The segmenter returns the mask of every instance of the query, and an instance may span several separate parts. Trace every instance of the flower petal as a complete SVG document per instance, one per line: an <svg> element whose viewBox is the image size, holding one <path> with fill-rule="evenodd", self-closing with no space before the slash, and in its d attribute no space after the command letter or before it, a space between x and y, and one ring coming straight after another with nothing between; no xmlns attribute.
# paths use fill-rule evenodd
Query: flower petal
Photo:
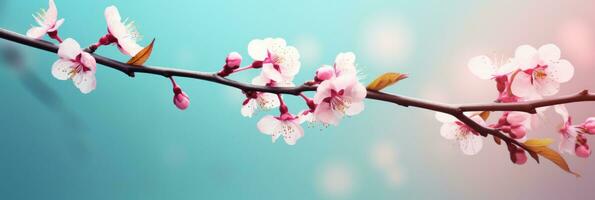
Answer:
<svg viewBox="0 0 595 200"><path fill-rule="evenodd" d="M343 116L343 114L339 112L336 112L331 108L329 103L322 103L317 106L317 107L314 113L316 119L321 122L328 124L334 125L338 125L340 120Z"/></svg>
<svg viewBox="0 0 595 200"><path fill-rule="evenodd" d="M257 39L253 40L248 44L248 53L252 58L254 60L260 61L264 61L267 56L267 48L268 48L266 44L263 40Z"/></svg>
<svg viewBox="0 0 595 200"><path fill-rule="evenodd" d="M291 131L284 132L283 137L285 142L289 145L295 145L298 139L299 140L304 135L304 131L302 127L300 126L298 121L296 120L292 121L289 121L285 122L285 126L287 126L288 130L290 130Z"/></svg>
<svg viewBox="0 0 595 200"><path fill-rule="evenodd" d="M567 109L564 105L555 105L554 108L555 112L559 114L564 119L562 120L566 123L568 121L569 117L569 113Z"/></svg>
<svg viewBox="0 0 595 200"><path fill-rule="evenodd" d="M463 153L467 155L475 155L481 150L483 145L483 141L481 137L476 135L472 135L470 134L463 139L459 141L460 147Z"/></svg>
<svg viewBox="0 0 595 200"><path fill-rule="evenodd" d="M90 54L86 52L83 52L79 55L81 55L81 57L80 61L83 65L84 66L89 69L88 73L93 73L93 75L96 71L96 61L94 57Z"/></svg>
<svg viewBox="0 0 595 200"><path fill-rule="evenodd" d="M561 84L552 79L548 78L541 78L543 79L538 79L534 80L533 85L535 86L535 90L540 94L544 96L550 96L555 94L558 93Z"/></svg>
<svg viewBox="0 0 595 200"><path fill-rule="evenodd" d="M123 38L119 38L118 41L118 47L121 52L126 55L133 57L144 48L137 44L136 40L126 37Z"/></svg>
<svg viewBox="0 0 595 200"><path fill-rule="evenodd" d="M56 22L58 13L57 8L55 4L54 0L49 0L49 5L44 17L45 19L44 23L49 27L53 26Z"/></svg>
<svg viewBox="0 0 595 200"><path fill-rule="evenodd" d="M49 31L46 32L53 32L57 30L58 30L59 27L63 24L65 19L61 19L57 21L56 22L54 26L47 30Z"/></svg>
<svg viewBox="0 0 595 200"><path fill-rule="evenodd" d="M542 46L541 46L538 51L540 59L544 61L546 64L552 62L557 61L560 59L561 55L561 51L556 45L552 44L547 44Z"/></svg>
<svg viewBox="0 0 595 200"><path fill-rule="evenodd" d="M364 110L364 103L360 101L360 102L351 103L347 109L345 110L345 114L349 116L353 116L358 114Z"/></svg>
<svg viewBox="0 0 595 200"><path fill-rule="evenodd" d="M47 32L48 29L44 27L32 27L27 31L26 35L31 38L38 39L42 38Z"/></svg>
<svg viewBox="0 0 595 200"><path fill-rule="evenodd" d="M546 68L548 77L551 79L555 80L556 82L563 83L567 82L571 80L574 74L574 68L572 64L569 61L565 60L559 60L555 62L553 62Z"/></svg>
<svg viewBox="0 0 595 200"><path fill-rule="evenodd" d="M78 73L73 77L73 81L75 85L83 94L87 94L94 90L96 87L96 79L94 73L86 72L80 72L82 73Z"/></svg>
<svg viewBox="0 0 595 200"><path fill-rule="evenodd" d="M459 126L454 123L445 123L441 126L440 131L441 136L445 138L446 139L451 140L456 139L457 133L459 129Z"/></svg>
<svg viewBox="0 0 595 200"><path fill-rule="evenodd" d="M272 136L272 140L274 143L279 136L279 132L281 131L282 125L283 125L281 121L274 117L270 115L263 117L257 124L257 129L264 134Z"/></svg>
<svg viewBox="0 0 595 200"><path fill-rule="evenodd" d="M63 80L67 80L69 77L70 79L70 73L74 64L74 63L68 60L60 59L53 64L52 69L52 74L56 79Z"/></svg>
<svg viewBox="0 0 595 200"><path fill-rule="evenodd" d="M333 81L331 80L326 80L328 81L324 81L320 84L319 85L313 99L316 104L320 104L324 99L331 96L331 90L334 89L331 83Z"/></svg>
<svg viewBox="0 0 595 200"><path fill-rule="evenodd" d="M530 122L531 124L531 114L522 112L510 112L506 118L507 122L514 126L517 125L522 125L526 127L526 128L530 128L531 127Z"/></svg>
<svg viewBox="0 0 595 200"><path fill-rule="evenodd" d="M75 40L71 38L68 38L62 42L59 46L58 55L62 58L72 60L76 59L77 56L81 54L82 51L79 44Z"/></svg>
<svg viewBox="0 0 595 200"><path fill-rule="evenodd" d="M242 116L251 118L255 112L258 106L255 100L254 99L250 99L246 104L242 106L241 111Z"/></svg>
<svg viewBox="0 0 595 200"><path fill-rule="evenodd" d="M572 155L575 155L576 137L572 137L567 135L561 135L561 139L560 143L558 147L560 152L565 153Z"/></svg>
<svg viewBox="0 0 595 200"><path fill-rule="evenodd" d="M493 78L497 68L489 57L482 55L483 56L478 56L473 58L469 60L468 65L469 70L476 76L480 78L485 80Z"/></svg>
<svg viewBox="0 0 595 200"><path fill-rule="evenodd" d="M535 67L538 63L537 62L538 50L533 47L529 45L522 45L517 48L515 52L515 62L519 63L519 68L522 70L530 69Z"/></svg>
<svg viewBox="0 0 595 200"><path fill-rule="evenodd" d="M265 63L267 64L263 64L262 71L262 75L271 80L278 82L283 82L283 78L278 70L274 68L273 64L269 63Z"/></svg>
<svg viewBox="0 0 595 200"><path fill-rule="evenodd" d="M335 65L334 65L337 75L341 75L350 74L354 75L357 73L355 65L356 55L352 52L345 52L347 53L342 53L338 54L335 60Z"/></svg>
<svg viewBox="0 0 595 200"><path fill-rule="evenodd" d="M277 95L276 94L268 93L259 93L257 98L257 102L262 109L267 110L275 108L280 106L280 102Z"/></svg>
<svg viewBox="0 0 595 200"><path fill-rule="evenodd" d="M519 72L515 77L513 81L512 82L511 88L512 92L515 96L521 97L525 97L532 96L536 93L534 87L531 82L532 77L529 75L523 72Z"/></svg>

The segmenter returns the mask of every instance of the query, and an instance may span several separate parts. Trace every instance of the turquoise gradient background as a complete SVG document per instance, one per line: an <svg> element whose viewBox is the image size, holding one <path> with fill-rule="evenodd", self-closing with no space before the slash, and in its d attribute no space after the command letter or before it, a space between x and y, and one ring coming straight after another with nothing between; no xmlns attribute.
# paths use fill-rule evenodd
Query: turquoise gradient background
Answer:
<svg viewBox="0 0 595 200"><path fill-rule="evenodd" d="M130 78L115 70L99 66L97 90L84 96L68 81L56 81L50 74L51 65L57 58L54 54L19 46L26 59L27 67L60 96L69 114L43 105L20 81L20 75L0 62L0 86L2 93L0 108L0 199L478 199L595 199L595 161L569 157L568 162L584 176L580 179L566 174L550 163L537 164L532 162L520 167L510 163L506 149L486 140L483 151L477 156L463 156L454 142L444 140L438 133L440 124L434 120L432 112L367 100L365 113L347 119L338 127L306 129L306 136L293 147L280 142L271 143L270 138L258 132L255 124L264 112L249 120L239 115L243 95L237 90L197 80L176 79L193 101L190 108L182 113L173 106L170 82L162 77L143 74ZM256 38L283 37L302 53L302 69L295 82L308 81L318 66L332 63L337 52L354 51L368 81L387 70L409 73L412 77L387 91L400 94L454 103L489 102L495 96L493 85L475 78L465 69L468 58L481 54L508 56L521 44L558 43L566 57L577 67L576 79L562 87L561 95L584 89L595 89L592 77L595 72L595 2L591 1L383 1L190 1L90 1L56 0L60 17L67 18L59 33L62 38L72 37L85 46L95 41L107 31L102 12L108 5L117 5L122 15L135 20L146 44L154 37L158 40L149 65L172 67L202 71L218 71L228 52L239 51L248 61L246 48L249 41ZM24 34L34 21L30 14L48 6L45 0L0 0L0 26ZM549 112L535 136L557 138L554 129L560 118ZM582 103L568 106L578 122L595 113L593 103ZM123 61L128 60L113 47L103 47L96 53ZM288 97L291 111L297 112L305 107L298 98ZM248 81L256 75L256 71L233 75L233 79Z"/></svg>

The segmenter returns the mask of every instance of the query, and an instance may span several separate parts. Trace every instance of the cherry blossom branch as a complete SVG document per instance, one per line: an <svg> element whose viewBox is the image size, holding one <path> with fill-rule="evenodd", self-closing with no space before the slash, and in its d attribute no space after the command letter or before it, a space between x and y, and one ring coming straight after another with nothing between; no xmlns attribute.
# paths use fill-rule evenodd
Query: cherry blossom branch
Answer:
<svg viewBox="0 0 595 200"><path fill-rule="evenodd" d="M521 143L505 135L499 130L480 125L464 114L465 112L478 111L518 111L530 113L536 113L536 108L555 105L587 101L595 101L595 94L590 93L586 90L574 95L548 99L511 103L492 103L486 104L454 105L413 98L399 95L369 90L365 98L394 103L406 107L415 107L445 113L453 116L484 136L491 135L504 141L509 144L514 144L526 150L534 155L534 152L527 148ZM297 96L301 96L302 92L315 91L318 87L306 84L295 87L274 87L260 86L238 82L221 76L216 73L210 73L169 68L146 66L139 66L131 65L95 54L92 55L98 63L120 71L131 77L135 77L135 73L142 73L159 75L170 78L173 77L183 77L203 80L236 88L245 91L255 91L278 94L288 94ZM57 53L59 47L52 43L42 40L32 39L17 33L4 29L0 29L0 38L50 52ZM87 52L92 52L92 49L86 49Z"/></svg>

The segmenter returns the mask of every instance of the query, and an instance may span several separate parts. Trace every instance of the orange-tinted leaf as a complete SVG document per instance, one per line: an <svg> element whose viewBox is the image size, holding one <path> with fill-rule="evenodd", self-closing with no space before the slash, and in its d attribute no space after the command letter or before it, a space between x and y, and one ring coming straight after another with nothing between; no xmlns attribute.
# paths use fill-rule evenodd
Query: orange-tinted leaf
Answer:
<svg viewBox="0 0 595 200"><path fill-rule="evenodd" d="M480 113L479 116L485 121L487 121L489 119L491 112L489 111L484 111Z"/></svg>
<svg viewBox="0 0 595 200"><path fill-rule="evenodd" d="M409 77L405 74L398 73L394 73L390 72L392 73L386 73L382 75L369 84L367 87L368 90L379 91L389 86L394 84L403 79L407 78Z"/></svg>
<svg viewBox="0 0 595 200"><path fill-rule="evenodd" d="M523 143L527 146L540 147L546 147L554 142L553 141L553 140L549 138L544 138L542 139L529 139Z"/></svg>
<svg viewBox="0 0 595 200"><path fill-rule="evenodd" d="M127 62L127 64L140 66L144 64L149 58L150 57L152 52L155 39L153 39L151 43L140 51L132 58Z"/></svg>
<svg viewBox="0 0 595 200"><path fill-rule="evenodd" d="M563 170L574 175L578 177L580 176L579 174L572 171L571 170L568 164L565 160L559 153L554 150L550 149L547 145L551 144L554 141L548 138L544 138L546 139L532 139L525 142L525 146L529 149L533 151L537 154L551 161L558 166Z"/></svg>

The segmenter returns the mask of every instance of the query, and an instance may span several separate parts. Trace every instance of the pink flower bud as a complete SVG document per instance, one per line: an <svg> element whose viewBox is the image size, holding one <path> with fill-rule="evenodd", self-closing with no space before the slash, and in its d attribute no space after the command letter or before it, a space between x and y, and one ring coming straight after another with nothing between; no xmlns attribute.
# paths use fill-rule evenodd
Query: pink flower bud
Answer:
<svg viewBox="0 0 595 200"><path fill-rule="evenodd" d="M331 79L335 74L335 72L333 68L329 66L323 66L316 71L316 75L315 79L318 81L322 81Z"/></svg>
<svg viewBox="0 0 595 200"><path fill-rule="evenodd" d="M233 52L229 54L226 59L226 66L230 68L238 68L241 64L242 60L242 56L240 54L236 52Z"/></svg>
<svg viewBox="0 0 595 200"><path fill-rule="evenodd" d="M595 117L589 117L582 126L585 129L586 133L593 135L594 133L595 135Z"/></svg>
<svg viewBox="0 0 595 200"><path fill-rule="evenodd" d="M520 149L518 149L518 150L511 154L511 158L514 164L521 165L525 164L527 160L528 159L526 154L524 150ZM515 158L512 158L513 157Z"/></svg>
<svg viewBox="0 0 595 200"><path fill-rule="evenodd" d="M578 145L575 149L575 154L579 157L584 158L588 158L590 156L591 152L591 151L588 145L586 144L582 145Z"/></svg>
<svg viewBox="0 0 595 200"><path fill-rule="evenodd" d="M185 110L189 105L190 104L190 100L186 93L181 90L181 88L176 86L175 88L174 86L174 96L173 101L176 107L181 110Z"/></svg>
<svg viewBox="0 0 595 200"><path fill-rule="evenodd" d="M526 130L524 126L517 126L519 127L512 128L510 131L511 137L515 139L519 139L525 137L526 133Z"/></svg>

